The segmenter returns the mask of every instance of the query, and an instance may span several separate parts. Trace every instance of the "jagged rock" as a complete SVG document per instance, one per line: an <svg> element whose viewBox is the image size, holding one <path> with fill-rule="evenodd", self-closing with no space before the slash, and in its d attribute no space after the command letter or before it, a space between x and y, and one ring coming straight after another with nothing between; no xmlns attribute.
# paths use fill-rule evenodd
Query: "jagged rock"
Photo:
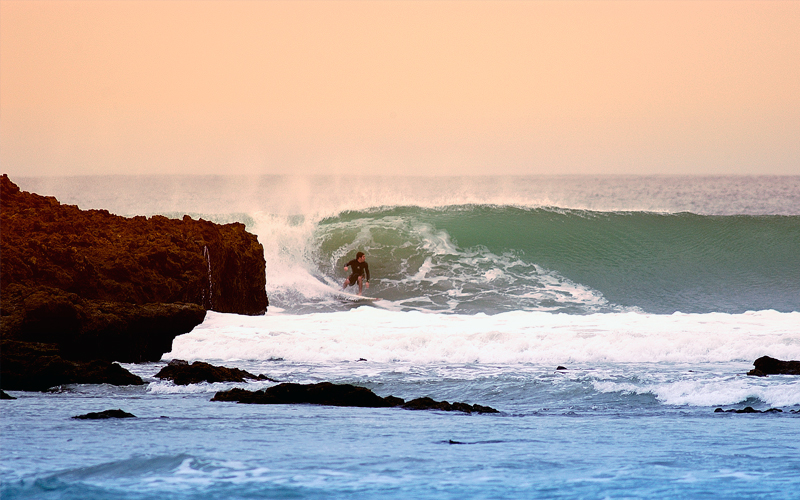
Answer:
<svg viewBox="0 0 800 500"><path fill-rule="evenodd" d="M406 409L417 410L430 410L453 411L459 411L467 413L499 413L496 409L490 407L478 405L471 405L459 402L450 403L446 401L436 401L428 397L414 399L400 406Z"/></svg>
<svg viewBox="0 0 800 500"><path fill-rule="evenodd" d="M378 396L369 389L348 384L335 384L328 382L314 384L304 384L284 383L259 391L249 391L237 388L226 391L217 392L211 401L231 401L248 404L297 404L301 403L338 406L367 407L379 408L384 407L401 407L414 410L431 409L447 411L454 411L486 413L498 413L495 409L489 407L459 403L437 402L430 398L419 398L406 403L403 399L392 396L382 397Z"/></svg>
<svg viewBox="0 0 800 500"><path fill-rule="evenodd" d="M721 408L717 408L713 411L716 413L735 413L739 414L756 413L778 413L783 411L777 408L772 408L763 411L757 410L749 406L748 406L743 409L734 409L724 410Z"/></svg>
<svg viewBox="0 0 800 500"><path fill-rule="evenodd" d="M153 303L193 303L214 311L244 314L264 314L268 305L265 289L265 264L262 244L239 223L221 225L185 216L181 221L160 216L127 218L111 214L105 210L81 210L76 206L60 204L55 198L23 192L4 174L0 179L0 196L2 200L2 266L0 278L3 287L11 283L27 286L46 286L77 294L84 299L140 304Z"/></svg>
<svg viewBox="0 0 800 500"><path fill-rule="evenodd" d="M12 400L17 399L1 390L0 391L0 400Z"/></svg>
<svg viewBox="0 0 800 500"><path fill-rule="evenodd" d="M747 373L747 375L756 376L764 376L776 374L800 375L800 361L783 361L767 356L763 356L754 361L755 368Z"/></svg>
<svg viewBox="0 0 800 500"><path fill-rule="evenodd" d="M167 304L163 303L137 304L83 299L76 294L55 288L41 286L28 288L13 283L3 288L3 338L22 341L55 344L59 346L59 355L65 358L78 361L98 359L109 361L132 362L158 361L165 352L171 351L174 337L190 331L205 318L205 310L197 304Z"/></svg>
<svg viewBox="0 0 800 500"><path fill-rule="evenodd" d="M100 412L92 412L82 415L71 417L74 419L98 419L121 418L136 418L136 416L130 413L128 413L120 409L107 410Z"/></svg>
<svg viewBox="0 0 800 500"><path fill-rule="evenodd" d="M12 341L3 339L0 349L2 360L0 367L0 380L4 390L45 391L52 387L69 384L100 384L105 383L113 385L143 385L144 381L123 368L118 364L103 360L94 360L86 362L64 359L59 353L59 347L54 344Z"/></svg>
<svg viewBox="0 0 800 500"><path fill-rule="evenodd" d="M21 191L5 174L0 177L0 290L0 334L3 340L52 345L44 370L16 357L8 360L6 349L0 350L3 388L36 387L39 391L43 384L92 383L99 371L111 370L106 378L118 377L111 361L133 362L156 361L171 350L172 340L203 321L206 310L243 314L263 314L268 306L263 247L240 223L220 225L186 216L180 221L161 216L124 218L102 210L81 210L75 206L61 204L55 199ZM17 378L26 374L36 378L28 383ZM27 350L34 354L39 348L32 344ZM98 359L105 363L78 363Z"/></svg>
<svg viewBox="0 0 800 500"><path fill-rule="evenodd" d="M206 382L212 383L217 382L243 382L247 379L276 381L264 375L254 375L244 370L212 365L208 363L197 361L190 364L183 360L172 360L154 376L157 378L171 380L178 385L185 385Z"/></svg>

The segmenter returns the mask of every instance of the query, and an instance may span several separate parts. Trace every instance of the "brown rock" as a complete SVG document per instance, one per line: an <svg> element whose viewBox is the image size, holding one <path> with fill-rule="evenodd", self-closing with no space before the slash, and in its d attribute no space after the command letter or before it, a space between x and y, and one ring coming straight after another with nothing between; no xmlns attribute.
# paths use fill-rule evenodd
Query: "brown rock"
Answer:
<svg viewBox="0 0 800 500"><path fill-rule="evenodd" d="M102 412L92 412L82 415L71 417L74 419L98 419L121 418L136 418L136 416L130 413L124 411L120 409L113 410L106 410Z"/></svg>
<svg viewBox="0 0 800 500"><path fill-rule="evenodd" d="M57 344L50 344L30 342L20 342L3 339L0 349L2 353L2 362L0 366L0 379L3 390L44 391L53 387L68 384L98 384L105 383L115 385L144 385L142 378L132 374L117 364L102 360L94 360L86 362L68 360L59 355L59 348Z"/></svg>
<svg viewBox="0 0 800 500"><path fill-rule="evenodd" d="M206 382L212 383L217 382L243 382L247 379L260 380L266 380L275 381L264 375L254 375L244 370L224 367L212 365L208 363L197 361L191 364L182 360L173 360L155 375L156 378L172 380L176 385L185 385Z"/></svg>
<svg viewBox="0 0 800 500"><path fill-rule="evenodd" d="M227 391L217 392L211 401L232 401L249 404L299 404L303 403L336 406L371 407L394 407L401 406L406 409L419 410L434 410L488 413L499 413L494 409L486 406L457 403L439 402L427 397L413 400L407 403L403 399L392 396L388 396L384 398L378 396L368 389L348 384L333 384L329 382L314 384L304 384L284 383L259 391L249 391L237 388Z"/></svg>
<svg viewBox="0 0 800 500"><path fill-rule="evenodd" d="M174 337L190 331L205 318L205 310L197 304L137 304L83 299L76 294L49 287L28 287L12 284L3 289L2 302L2 324L0 328L3 338L28 342L52 343L58 345L58 354L68 359L83 361L95 359L126 362L158 361L164 353L171 350Z"/></svg>
<svg viewBox="0 0 800 500"><path fill-rule="evenodd" d="M395 406L390 402L378 396L368 389L348 384L333 384L328 381L316 384L306 384L284 383L259 391L248 391L241 389L235 389L217 392L211 401L233 401L251 404L296 404L301 403L336 406L371 407L386 407Z"/></svg>
<svg viewBox="0 0 800 500"><path fill-rule="evenodd" d="M471 405L459 402L450 403L446 401L436 401L428 397L423 397L412 400L402 405L403 408L413 410L429 410L452 411L459 411L467 413L499 413L496 409L490 407L478 405Z"/></svg>
<svg viewBox="0 0 800 500"><path fill-rule="evenodd" d="M4 175L0 178L2 263L0 284L3 288L12 283L28 287L45 286L77 294L84 299L140 304L153 303L193 303L215 311L254 315L265 313L268 304L265 288L265 264L262 244L239 223L220 225L184 216L183 220L168 219L162 216L124 218L102 210L81 210L76 206L60 204L55 198L23 192Z"/></svg>
<svg viewBox="0 0 800 500"><path fill-rule="evenodd" d="M159 360L164 353L170 351L174 337L187 332L203 321L206 309L241 314L264 314L268 305L265 289L265 265L261 243L240 224L220 225L186 216L180 221L161 216L124 218L99 209L84 211L75 206L61 204L54 198L23 192L3 174L0 178L0 318L0 331L3 341L16 341L14 349L0 349L3 389L41 390L66 383L142 383L140 379L110 361L137 362ZM48 345L46 355L39 346Z"/></svg>
<svg viewBox="0 0 800 500"><path fill-rule="evenodd" d="M767 356L763 356L754 361L755 368L748 373L748 375L755 376L765 376L773 374L777 374L800 375L800 361L783 361Z"/></svg>

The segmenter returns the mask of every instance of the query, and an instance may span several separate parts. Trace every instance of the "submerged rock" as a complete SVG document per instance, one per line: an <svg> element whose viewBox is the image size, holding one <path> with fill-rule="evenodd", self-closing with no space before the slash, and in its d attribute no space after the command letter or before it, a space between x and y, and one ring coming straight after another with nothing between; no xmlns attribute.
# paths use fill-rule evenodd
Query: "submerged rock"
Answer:
<svg viewBox="0 0 800 500"><path fill-rule="evenodd" d="M276 381L264 375L255 375L240 369L212 365L208 363L197 361L190 364L183 360L172 360L154 376L157 378L171 380L178 385L185 385L206 382L212 383L217 382L243 382L247 379Z"/></svg>
<svg viewBox="0 0 800 500"><path fill-rule="evenodd" d="M800 361L784 361L769 357L770 356L763 356L754 361L754 369L748 372L747 375L756 376L765 376L775 374L800 375Z"/></svg>
<svg viewBox="0 0 800 500"><path fill-rule="evenodd" d="M120 409L107 410L100 412L92 412L82 415L71 417L74 419L98 419L121 418L136 418L136 416L132 414L126 412Z"/></svg>
<svg viewBox="0 0 800 500"><path fill-rule="evenodd" d="M304 384L284 383L259 391L249 391L237 388L226 391L217 392L211 401L225 401L249 404L298 404L302 403L335 406L368 407L378 408L393 407L402 407L408 409L419 410L426 409L433 410L487 413L497 413L498 411L489 407L459 403L438 402L430 398L419 398L406 403L403 399L392 396L380 397L369 389L348 384L335 384L328 382L313 384Z"/></svg>

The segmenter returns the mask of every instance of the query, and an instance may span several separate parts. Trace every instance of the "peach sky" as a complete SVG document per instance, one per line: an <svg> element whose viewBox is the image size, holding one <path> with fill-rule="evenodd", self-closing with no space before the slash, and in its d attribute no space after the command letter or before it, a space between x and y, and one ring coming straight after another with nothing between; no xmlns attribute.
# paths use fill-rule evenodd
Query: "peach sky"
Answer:
<svg viewBox="0 0 800 500"><path fill-rule="evenodd" d="M800 174L800 1L675 2L335 1L5 1L0 2L0 169L12 175L183 173L345 173L354 171L379 174Z"/></svg>

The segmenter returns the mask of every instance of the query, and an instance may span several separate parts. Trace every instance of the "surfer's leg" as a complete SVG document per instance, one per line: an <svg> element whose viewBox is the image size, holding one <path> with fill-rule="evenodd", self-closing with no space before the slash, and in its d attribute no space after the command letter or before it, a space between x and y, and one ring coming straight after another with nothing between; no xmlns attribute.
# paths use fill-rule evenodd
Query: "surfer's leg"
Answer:
<svg viewBox="0 0 800 500"><path fill-rule="evenodd" d="M358 279L358 284L359 290L358 295L362 295L363 289L363 276L359 276Z"/></svg>

